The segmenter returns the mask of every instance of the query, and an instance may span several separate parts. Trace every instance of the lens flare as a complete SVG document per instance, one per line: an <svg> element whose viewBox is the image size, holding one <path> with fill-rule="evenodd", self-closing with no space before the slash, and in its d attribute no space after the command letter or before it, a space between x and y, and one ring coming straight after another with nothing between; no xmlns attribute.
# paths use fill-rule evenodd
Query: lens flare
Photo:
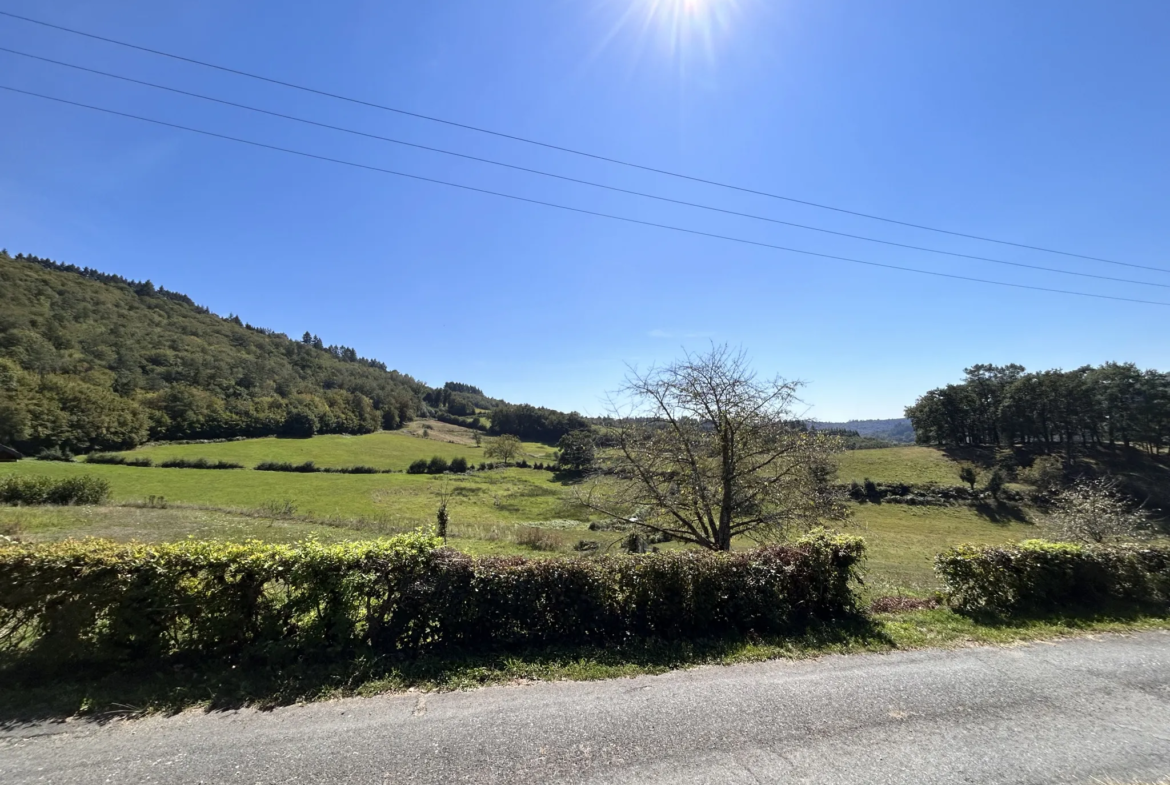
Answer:
<svg viewBox="0 0 1170 785"><path fill-rule="evenodd" d="M708 58L714 58L719 39L729 31L737 8L736 0L634 0L645 6L646 24L668 48L673 56L681 58L701 54Z"/></svg>
<svg viewBox="0 0 1170 785"><path fill-rule="evenodd" d="M603 0L603 6L619 8L617 21L600 43L600 49L608 48L615 40L632 34L639 39L639 54L649 54L654 50L657 57L666 57L685 70L687 62L699 57L713 63L720 45L731 31L734 21L740 16L741 4L755 0Z"/></svg>

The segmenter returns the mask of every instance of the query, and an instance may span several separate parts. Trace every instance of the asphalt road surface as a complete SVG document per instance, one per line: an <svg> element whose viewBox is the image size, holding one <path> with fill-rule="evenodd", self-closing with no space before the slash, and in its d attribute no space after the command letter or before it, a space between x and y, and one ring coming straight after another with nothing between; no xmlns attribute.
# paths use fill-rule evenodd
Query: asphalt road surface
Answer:
<svg viewBox="0 0 1170 785"><path fill-rule="evenodd" d="M0 783L23 783L670 783L1035 783L1148 782L1170 776L1170 633L1144 633L1007 647L831 657L818 660L704 668L659 676L586 683L543 683L440 694L412 694L328 702L269 711L195 712L101 725L79 721L10 728L0 738Z"/></svg>

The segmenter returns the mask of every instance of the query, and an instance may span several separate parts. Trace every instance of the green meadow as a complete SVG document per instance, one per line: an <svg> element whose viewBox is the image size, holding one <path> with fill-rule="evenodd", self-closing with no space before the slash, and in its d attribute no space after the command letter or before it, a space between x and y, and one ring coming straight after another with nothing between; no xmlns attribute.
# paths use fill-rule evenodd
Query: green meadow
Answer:
<svg viewBox="0 0 1170 785"><path fill-rule="evenodd" d="M886 448L847 451L839 459L838 482L863 482L866 478L881 483L893 483L898 482L918 485L930 483L953 486L962 484L958 476L959 464L937 448L921 446L901 446Z"/></svg>
<svg viewBox="0 0 1170 785"><path fill-rule="evenodd" d="M482 447L475 447L470 435L464 437L466 444L446 440L447 434L455 429L438 427L433 430L434 438L425 438L403 431L385 431L363 435L323 435L305 439L285 439L272 437L205 444L152 444L122 454L128 457L148 457L156 464L174 458L206 458L210 460L234 462L250 468L264 461L276 461L298 463L313 461L319 466L333 468L362 465L383 469L403 471L414 461L438 456L448 460L461 456L473 464L485 461ZM555 449L536 443L523 443L524 457L530 461L555 461ZM469 435L467 429L457 429Z"/></svg>
<svg viewBox="0 0 1170 785"><path fill-rule="evenodd" d="M398 432L353 436L319 436L308 439L258 439L225 443L149 446L132 452L159 461L175 457L233 461L250 466L265 460L300 462L311 460L322 466L371 465L399 472L373 475L147 468L93 464L25 461L10 465L13 473L54 475L95 474L111 482L111 506L91 508L0 508L0 525L33 540L88 536L163 541L189 537L286 542L312 537L327 541L370 538L431 524L442 493L447 493L453 546L471 553L570 553L582 539L597 542L601 548L614 548L622 533L589 531L590 512L574 502L572 488L547 471L513 468L457 475L408 475L399 471L416 458L463 456L478 464L482 448ZM851 504L852 517L844 526L867 539L869 580L873 591L923 593L938 587L931 565L938 551L962 542L995 543L1037 536L1036 529L1018 509L1006 514L975 506L915 506L888 504ZM839 480L957 484L957 464L935 449L921 446L845 452L840 461ZM551 457L551 449L543 445L525 444L530 460ZM453 431L439 437L463 438ZM665 550L683 546L667 542ZM735 546L752 547L746 539Z"/></svg>
<svg viewBox="0 0 1170 785"><path fill-rule="evenodd" d="M453 476L412 475L403 473L363 475L226 470L143 468L94 464L23 461L13 465L12 472L60 477L87 473L108 479L114 503L138 502L161 496L169 504L200 505L237 510L261 510L275 504L290 503L299 514L318 519L376 519L405 529L433 520L442 490L450 494L448 505L452 519L470 523L518 523L583 517L583 512L573 504L565 488L551 472L512 468Z"/></svg>

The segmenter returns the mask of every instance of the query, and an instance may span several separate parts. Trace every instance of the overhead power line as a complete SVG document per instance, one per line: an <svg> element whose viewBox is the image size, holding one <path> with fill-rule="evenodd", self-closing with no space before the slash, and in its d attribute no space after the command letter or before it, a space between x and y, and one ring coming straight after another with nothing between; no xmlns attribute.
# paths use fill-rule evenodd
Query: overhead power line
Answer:
<svg viewBox="0 0 1170 785"><path fill-rule="evenodd" d="M891 241L818 227L624 188L522 166L330 124L125 76L0 46L0 51L122 81L318 127L413 148L474 161L624 194L827 234L908 249L966 259L1079 277L1131 284L1170 288L1170 284L1114 277L961 253ZM1143 267L1158 272L1170 272L1165 268Z"/></svg>
<svg viewBox="0 0 1170 785"><path fill-rule="evenodd" d="M1169 270L1054 249L928 226L801 199L685 174L490 129L411 111L306 86L99 35L1 10L0 15L52 29L188 63L350 103L524 143L622 166L703 184L878 221L968 239L1110 264L1165 272Z"/></svg>
<svg viewBox="0 0 1170 785"><path fill-rule="evenodd" d="M225 140L336 164L508 199L601 218L770 249L879 268L1006 287L1091 298L1169 307L1170 302L1154 301L991 280L870 261L794 248L742 238L581 208L394 170L302 151L155 119L74 101L0 84L0 89L86 109Z"/></svg>

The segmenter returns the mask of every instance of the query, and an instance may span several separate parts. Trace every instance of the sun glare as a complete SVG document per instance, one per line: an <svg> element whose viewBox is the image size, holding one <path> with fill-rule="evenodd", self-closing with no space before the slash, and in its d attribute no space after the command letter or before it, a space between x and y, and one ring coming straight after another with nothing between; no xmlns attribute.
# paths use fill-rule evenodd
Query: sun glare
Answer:
<svg viewBox="0 0 1170 785"><path fill-rule="evenodd" d="M668 47L672 56L680 58L701 54L709 58L714 58L719 38L728 32L737 9L737 0L632 0L643 8L646 31L652 34Z"/></svg>
<svg viewBox="0 0 1170 785"><path fill-rule="evenodd" d="M755 4L758 0L599 0L599 7L617 13L608 33L598 42L596 52L600 53L621 39L626 39L625 45L633 44L639 57L644 55L670 59L683 71L690 60L701 59L714 64L719 46L730 33L745 4Z"/></svg>

